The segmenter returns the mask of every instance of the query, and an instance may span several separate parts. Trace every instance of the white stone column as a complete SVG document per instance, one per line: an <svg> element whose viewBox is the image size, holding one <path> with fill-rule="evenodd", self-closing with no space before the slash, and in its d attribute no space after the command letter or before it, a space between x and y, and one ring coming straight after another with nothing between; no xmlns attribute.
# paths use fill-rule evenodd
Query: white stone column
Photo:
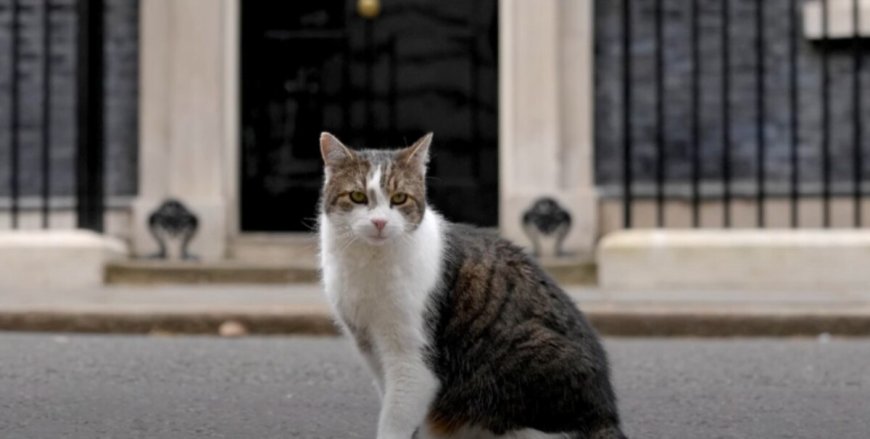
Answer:
<svg viewBox="0 0 870 439"><path fill-rule="evenodd" d="M590 257L593 251L597 230L596 194L594 189L592 155L593 141L593 6L591 0L501 0L500 8L500 227L503 234L518 243L531 244L521 227L522 213L541 197L548 196L555 199L571 213L573 225L565 243L565 250L579 257Z"/></svg>
<svg viewBox="0 0 870 439"><path fill-rule="evenodd" d="M191 252L205 260L225 258L228 235L230 205L235 198L234 185L226 180L236 177L231 151L236 147L235 86L231 85L236 69L237 0L148 0L141 2L139 197L134 205L133 245L135 254L142 256L154 253L157 247L147 228L148 215L167 198L176 198L189 207L199 219L199 230L190 247Z"/></svg>

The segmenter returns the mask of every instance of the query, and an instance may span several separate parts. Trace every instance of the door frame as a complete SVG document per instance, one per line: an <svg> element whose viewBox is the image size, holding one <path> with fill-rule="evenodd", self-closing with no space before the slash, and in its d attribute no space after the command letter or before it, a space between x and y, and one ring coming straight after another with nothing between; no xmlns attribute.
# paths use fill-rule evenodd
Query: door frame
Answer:
<svg viewBox="0 0 870 439"><path fill-rule="evenodd" d="M544 0L530 5L522 0L499 0L499 134L498 138L499 172L499 229L505 236L522 245L529 244L518 219L534 199L543 195L553 196L569 209L574 221L574 229L565 244L569 251L582 257L592 254L598 234L598 198L593 176L594 115L594 1ZM240 227L240 77L241 17L240 0L219 1L223 10L224 88L223 98L225 117L223 152L225 163L226 238L229 256L237 241L255 241L263 234L243 232ZM272 233L275 237L284 236L289 243L295 240L310 242L310 232Z"/></svg>

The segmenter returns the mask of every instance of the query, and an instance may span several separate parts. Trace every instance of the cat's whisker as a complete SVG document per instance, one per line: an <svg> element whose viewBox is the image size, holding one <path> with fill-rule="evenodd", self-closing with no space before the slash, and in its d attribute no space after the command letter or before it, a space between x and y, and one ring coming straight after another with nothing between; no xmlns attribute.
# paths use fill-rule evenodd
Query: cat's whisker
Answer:
<svg viewBox="0 0 870 439"><path fill-rule="evenodd" d="M341 250L343 252L347 250L356 240L356 238L351 238L351 239L347 241L347 242Z"/></svg>
<svg viewBox="0 0 870 439"><path fill-rule="evenodd" d="M346 241L345 245L341 248L340 252L345 252L350 246L356 242L358 238L351 232L350 232L342 234L342 238L346 240Z"/></svg>
<svg viewBox="0 0 870 439"><path fill-rule="evenodd" d="M307 217L302 219L301 224L310 231L314 232L318 232L319 221L319 217Z"/></svg>
<svg viewBox="0 0 870 439"><path fill-rule="evenodd" d="M406 233L403 233L399 235L401 241L405 244L412 243L412 240L410 236Z"/></svg>

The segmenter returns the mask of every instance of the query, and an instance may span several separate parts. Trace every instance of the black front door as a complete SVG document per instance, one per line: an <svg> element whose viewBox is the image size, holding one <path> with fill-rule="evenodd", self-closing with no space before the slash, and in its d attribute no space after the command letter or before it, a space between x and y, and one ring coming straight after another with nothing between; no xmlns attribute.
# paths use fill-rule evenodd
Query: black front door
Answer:
<svg viewBox="0 0 870 439"><path fill-rule="evenodd" d="M321 131L330 131L353 147L395 147L407 145L428 131L435 132L429 178L430 202L452 220L487 226L497 224L498 197L497 0L381 0L378 15L368 19L360 15L358 0L284 1L258 1L242 2L241 87L242 113L241 223L243 231L305 231L314 226L322 172L318 140Z"/></svg>

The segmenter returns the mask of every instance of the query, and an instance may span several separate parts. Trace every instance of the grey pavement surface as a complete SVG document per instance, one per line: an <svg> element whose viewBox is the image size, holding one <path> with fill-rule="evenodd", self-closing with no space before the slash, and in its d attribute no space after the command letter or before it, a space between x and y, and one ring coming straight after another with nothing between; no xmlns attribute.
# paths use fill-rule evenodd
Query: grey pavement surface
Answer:
<svg viewBox="0 0 870 439"><path fill-rule="evenodd" d="M0 335L0 438L374 438L378 401L369 380L345 340L334 338L246 338L91 336L9 333ZM870 339L616 339L607 339L626 428L632 438L867 438L870 431Z"/></svg>

